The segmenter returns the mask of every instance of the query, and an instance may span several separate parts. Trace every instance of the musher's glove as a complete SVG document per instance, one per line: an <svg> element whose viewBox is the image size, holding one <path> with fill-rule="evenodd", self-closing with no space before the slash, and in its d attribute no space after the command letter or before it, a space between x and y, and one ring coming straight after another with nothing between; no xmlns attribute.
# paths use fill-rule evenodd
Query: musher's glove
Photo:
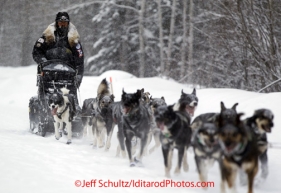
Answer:
<svg viewBox="0 0 281 193"><path fill-rule="evenodd" d="M43 68L45 63L48 61L45 57L44 57L40 59L40 63L38 65L37 70L37 74L40 74L42 70L41 68Z"/></svg>

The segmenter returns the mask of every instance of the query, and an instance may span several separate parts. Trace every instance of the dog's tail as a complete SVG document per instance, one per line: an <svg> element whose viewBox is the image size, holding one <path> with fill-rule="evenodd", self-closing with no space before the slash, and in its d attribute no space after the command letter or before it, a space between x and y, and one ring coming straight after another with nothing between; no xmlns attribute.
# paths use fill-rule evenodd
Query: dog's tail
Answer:
<svg viewBox="0 0 281 193"><path fill-rule="evenodd" d="M105 95L110 95L110 90L108 82L107 83L106 78L104 78L101 82L98 88L97 92L97 96L99 97Z"/></svg>
<svg viewBox="0 0 281 193"><path fill-rule="evenodd" d="M64 95L70 94L69 93L70 89L69 91L68 89L64 87L60 89L63 94Z"/></svg>

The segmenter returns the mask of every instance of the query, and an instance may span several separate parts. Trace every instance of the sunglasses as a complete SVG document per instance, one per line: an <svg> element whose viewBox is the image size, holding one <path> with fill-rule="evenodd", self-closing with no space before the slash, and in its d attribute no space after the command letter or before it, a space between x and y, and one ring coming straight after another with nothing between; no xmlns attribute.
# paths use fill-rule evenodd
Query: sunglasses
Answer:
<svg viewBox="0 0 281 193"><path fill-rule="evenodd" d="M66 21L58 21L58 26L61 27L68 27L68 22Z"/></svg>

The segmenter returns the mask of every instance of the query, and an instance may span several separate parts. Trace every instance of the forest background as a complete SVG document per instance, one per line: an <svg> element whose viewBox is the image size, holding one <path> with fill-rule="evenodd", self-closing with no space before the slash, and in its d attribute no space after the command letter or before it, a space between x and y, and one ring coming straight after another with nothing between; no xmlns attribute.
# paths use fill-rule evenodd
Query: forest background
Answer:
<svg viewBox="0 0 281 193"><path fill-rule="evenodd" d="M76 26L80 34L85 56L85 75L99 75L108 70L112 69L126 71L138 77L151 77L158 76L193 85L206 88L234 88L258 92L263 88L262 92L281 92L281 84L280 46L281 40L281 0L275 0L98 0L20 0L16 1L0 0L1 5L0 20L0 66L28 66L34 63L31 53L36 40L41 36L43 31L50 23L54 22L56 13L60 11L65 11L69 13L71 22Z"/></svg>

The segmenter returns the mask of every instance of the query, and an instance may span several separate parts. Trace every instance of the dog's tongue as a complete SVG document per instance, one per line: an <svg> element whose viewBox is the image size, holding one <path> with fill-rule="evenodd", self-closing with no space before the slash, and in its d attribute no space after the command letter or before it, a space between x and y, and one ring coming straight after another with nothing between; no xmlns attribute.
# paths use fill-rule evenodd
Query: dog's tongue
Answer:
<svg viewBox="0 0 281 193"><path fill-rule="evenodd" d="M164 123L159 123L158 121L157 125L158 127L162 132L164 129L164 125L165 127Z"/></svg>
<svg viewBox="0 0 281 193"><path fill-rule="evenodd" d="M125 114L128 114L130 109L128 107L124 107L123 110Z"/></svg>
<svg viewBox="0 0 281 193"><path fill-rule="evenodd" d="M51 111L52 115L56 115L57 113L57 108L52 108Z"/></svg>
<svg viewBox="0 0 281 193"><path fill-rule="evenodd" d="M271 133L271 127L265 127L265 131L269 133Z"/></svg>
<svg viewBox="0 0 281 193"><path fill-rule="evenodd" d="M195 107L192 107L188 105L186 105L186 111L191 115L189 116L194 116Z"/></svg>

